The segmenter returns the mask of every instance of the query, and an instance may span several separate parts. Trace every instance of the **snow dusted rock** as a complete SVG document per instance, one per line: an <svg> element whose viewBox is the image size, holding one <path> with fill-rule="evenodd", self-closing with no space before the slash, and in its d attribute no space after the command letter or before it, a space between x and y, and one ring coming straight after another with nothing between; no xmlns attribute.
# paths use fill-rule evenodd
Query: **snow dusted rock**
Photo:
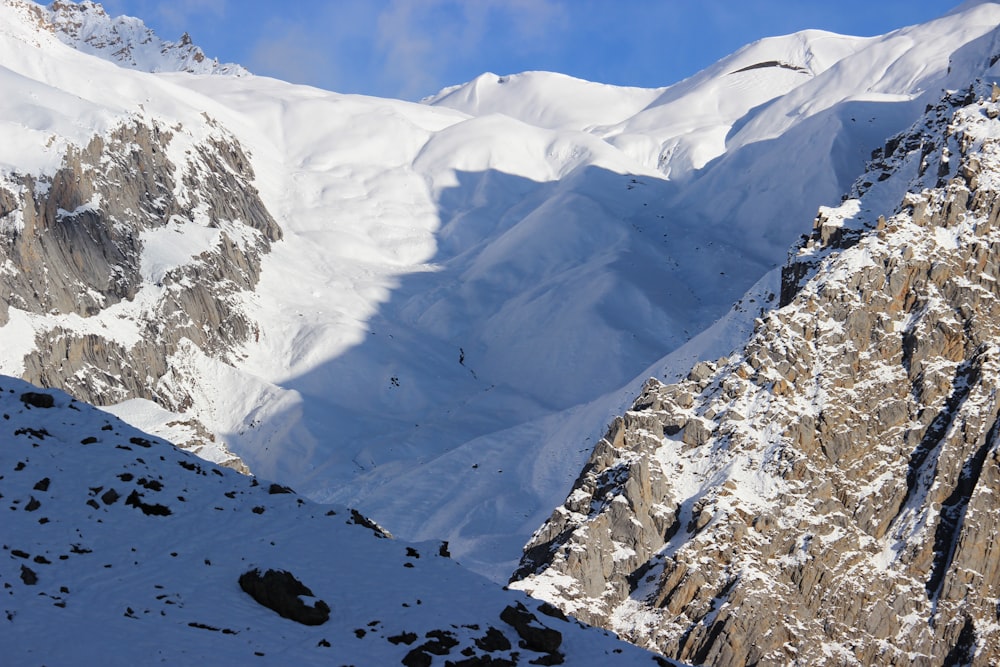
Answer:
<svg viewBox="0 0 1000 667"><path fill-rule="evenodd" d="M559 605L563 610L677 659L714 664L996 664L1000 657L996 601L1000 595L1000 520L995 491L1000 481L1000 344L1000 110L985 84L946 97L912 128L875 153L869 171L841 207L820 210L813 233L796 248L785 271L782 307L764 315L742 353L713 364L699 364L684 381L667 386L651 378L630 411L615 421L595 450L569 496L528 544L514 586Z"/></svg>
<svg viewBox="0 0 1000 667"><path fill-rule="evenodd" d="M110 17L100 4L87 0L80 2L58 0L45 8L26 2L22 3L37 14L39 22L51 30L63 42L81 51L109 60L127 68L151 72L181 71L196 74L214 74L244 76L250 73L242 66L230 63L222 64L216 59L207 58L203 51L192 42L188 34L184 33L178 42L165 41L160 38L139 19L126 16ZM16 2L21 0L6 0Z"/></svg>
<svg viewBox="0 0 1000 667"><path fill-rule="evenodd" d="M0 635L4 664L100 665L168 664L359 665L470 664L665 665L665 661L595 628L561 617L547 606L473 574L440 553L437 543L403 543L371 530L368 519L345 507L314 504L285 488L212 465L55 390L41 390L17 379L0 375L0 496L5 516L0 525ZM254 602L243 590L281 614Z"/></svg>
<svg viewBox="0 0 1000 667"><path fill-rule="evenodd" d="M239 303L240 293L253 288L259 278L261 257L282 233L253 188L253 172L239 142L216 127L205 141L192 141L179 126L171 129L137 115L104 136L94 136L86 147L69 149L60 168L50 176L10 174L0 182L0 258L5 276L0 288L0 322L35 318L34 346L24 350L23 377L41 385L62 388L89 402L108 404L141 397L179 411L191 402L190 396L172 378L171 358L182 348L192 346L211 356L227 359L236 345L248 340L257 325L246 316ZM140 312L133 323L109 330L109 324L128 307Z"/></svg>

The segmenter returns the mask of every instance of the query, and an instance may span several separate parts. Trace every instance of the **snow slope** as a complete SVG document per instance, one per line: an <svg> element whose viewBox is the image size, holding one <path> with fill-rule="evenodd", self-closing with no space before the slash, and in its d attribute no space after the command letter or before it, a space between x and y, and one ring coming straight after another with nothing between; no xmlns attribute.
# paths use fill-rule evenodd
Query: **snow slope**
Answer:
<svg viewBox="0 0 1000 667"><path fill-rule="evenodd" d="M535 72L499 77L487 73L469 83L448 89L423 101L429 104L458 109L475 116L499 112L541 127L580 130L596 135L640 162L660 170L674 180L687 176L727 150L727 136L735 123L755 109L807 83L844 58L867 49L875 38L858 38L817 31L806 31L790 35L770 38L753 43L686 80L669 87L654 89L625 88L588 82L553 73Z"/></svg>
<svg viewBox="0 0 1000 667"><path fill-rule="evenodd" d="M196 379L190 411L260 474L291 484L312 498L356 505L407 539L448 539L464 564L505 580L529 534L561 500L609 417L621 411L651 368L659 375L674 371L696 353L727 353L769 297L762 289L728 315L733 304L784 259L786 249L809 227L818 206L837 203L872 150L907 124L945 86L966 86L992 55L1000 5L983 2L924 25L865 40L812 31L757 42L685 82L655 90L618 89L545 73L483 77L418 104L333 93L259 77L215 77L125 70L68 48L15 17L16 0L6 0L0 37L0 75L20 92L0 100L0 166L32 170L50 169L64 147L140 108L145 116L171 126L180 122L192 140L212 134L203 112L249 149L262 198L285 232L265 261L260 283L245 305L261 329L230 366L189 349L172 360L179 374ZM133 402L115 410L153 425L152 412ZM720 325L685 348L680 347L725 315L738 326Z"/></svg>
<svg viewBox="0 0 1000 667"><path fill-rule="evenodd" d="M449 558L441 542L411 544L389 538L374 524L349 508L313 504L289 489L208 464L60 392L40 390L12 377L0 376L0 497L7 510L0 531L0 641L5 665L251 664L272 665L348 664L363 665L421 664L413 652L443 656L436 660L494 659L480 664L521 664L553 654L536 643L518 647L519 632L499 616L520 603L537 618L533 627L548 627L562 636L557 651L569 665L667 664L605 632L545 614L539 603L473 574ZM256 603L238 584L241 574L255 569L288 571L330 607L329 619L318 625L302 625Z"/></svg>

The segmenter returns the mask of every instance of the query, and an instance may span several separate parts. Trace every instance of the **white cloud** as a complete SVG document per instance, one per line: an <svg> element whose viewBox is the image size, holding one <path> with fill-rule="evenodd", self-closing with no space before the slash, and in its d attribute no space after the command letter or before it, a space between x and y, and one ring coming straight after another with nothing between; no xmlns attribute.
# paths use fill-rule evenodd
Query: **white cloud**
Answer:
<svg viewBox="0 0 1000 667"><path fill-rule="evenodd" d="M326 79L335 78L336 65L330 58L329 53L317 46L316 35L308 31L305 27L293 24L271 25L267 31L267 37L258 41L253 47L250 53L250 59L246 66L255 73L273 77L296 83L314 83Z"/></svg>
<svg viewBox="0 0 1000 667"><path fill-rule="evenodd" d="M173 0L169 2L162 2L158 0L102 0L102 4L110 16L127 15L141 17L149 25L157 26L158 31L169 31L158 36L164 39L175 38L170 33L179 33L196 30L200 20L211 21L225 17L227 12L227 0Z"/></svg>
<svg viewBox="0 0 1000 667"><path fill-rule="evenodd" d="M402 97L430 94L443 84L458 82L444 80L449 66L474 56L489 38L504 37L503 49L523 53L541 48L545 34L560 28L567 12L561 0L391 0L378 17L376 28L376 48L383 61L382 75L387 84L394 83Z"/></svg>
<svg viewBox="0 0 1000 667"><path fill-rule="evenodd" d="M207 14L213 17L220 18L225 16L227 0L172 0L172 2L157 4L157 13L167 25L173 26L177 30L190 30L192 26L196 26L198 18Z"/></svg>

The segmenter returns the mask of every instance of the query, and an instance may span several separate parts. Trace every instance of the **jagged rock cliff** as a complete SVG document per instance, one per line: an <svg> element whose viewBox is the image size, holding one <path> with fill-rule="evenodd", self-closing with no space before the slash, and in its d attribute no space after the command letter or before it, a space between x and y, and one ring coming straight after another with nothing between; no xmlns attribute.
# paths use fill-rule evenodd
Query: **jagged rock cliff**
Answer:
<svg viewBox="0 0 1000 667"><path fill-rule="evenodd" d="M250 73L242 66L231 63L220 63L216 58L208 58L199 46L193 43L187 32L176 42L162 40L138 18L125 16L111 17L100 4L87 0L80 2L55 1L45 8L20 0L8 0L22 5L25 11L32 13L40 26L53 32L59 40L81 51L107 59L129 69L158 72L165 71L182 71L197 74L214 74L244 76Z"/></svg>
<svg viewBox="0 0 1000 667"><path fill-rule="evenodd" d="M61 388L88 402L105 405L131 398L146 398L178 412L191 405L190 387L177 377L171 359L182 349L194 348L206 355L229 361L237 345L247 340L257 328L241 308L240 295L258 283L261 256L282 233L258 196L249 160L238 142L208 118L206 139L185 134L183 127L164 127L160 122L134 115L105 136L94 136L86 147L70 147L61 166L53 175L9 174L0 183L0 262L5 276L0 288L0 325L8 324L14 311L18 320L34 333L34 344L24 352L22 376L35 384Z"/></svg>
<svg viewBox="0 0 1000 667"><path fill-rule="evenodd" d="M630 411L610 425L565 502L529 542L513 585L555 603L568 612L677 659L709 664L996 664L1000 659L1000 514L996 494L1000 484L1000 404L997 397L1000 345L1000 111L996 90L980 85L947 98L912 128L874 153L869 171L839 208L821 209L812 234L795 249L783 274L782 307L763 316L742 353L696 366L685 381L667 386L651 378Z"/></svg>

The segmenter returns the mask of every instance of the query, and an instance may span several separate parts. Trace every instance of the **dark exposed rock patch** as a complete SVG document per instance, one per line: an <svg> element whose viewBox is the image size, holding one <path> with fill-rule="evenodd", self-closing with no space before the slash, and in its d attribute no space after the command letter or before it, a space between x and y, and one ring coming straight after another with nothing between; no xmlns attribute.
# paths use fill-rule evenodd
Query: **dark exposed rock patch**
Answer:
<svg viewBox="0 0 1000 667"><path fill-rule="evenodd" d="M501 620L513 627L523 643L522 647L535 652L556 655L562 642L562 635L557 631L540 624L536 616L527 610L519 601L515 605L505 607L500 616Z"/></svg>
<svg viewBox="0 0 1000 667"><path fill-rule="evenodd" d="M422 667L432 665L434 655L441 656L449 655L452 649L460 644L451 632L440 630L432 630L425 635L429 640L410 650L400 662L407 667Z"/></svg>
<svg viewBox="0 0 1000 667"><path fill-rule="evenodd" d="M404 632L387 638L390 643L411 645L417 640L417 634L410 632Z"/></svg>
<svg viewBox="0 0 1000 667"><path fill-rule="evenodd" d="M20 570L20 578L25 585L36 585L38 582L38 577L36 573L25 565L21 565Z"/></svg>
<svg viewBox="0 0 1000 667"><path fill-rule="evenodd" d="M731 72L730 74L734 74L744 72L760 69L776 68L790 70L796 72L810 74L809 70L804 67L777 60L770 60L749 65Z"/></svg>
<svg viewBox="0 0 1000 667"><path fill-rule="evenodd" d="M115 503L120 498L120 494L114 489L109 489L100 496L102 501L106 505L111 505Z"/></svg>
<svg viewBox="0 0 1000 667"><path fill-rule="evenodd" d="M39 408L52 408L54 404L54 399L52 395L46 393L34 392L24 392L20 398L22 402L29 406Z"/></svg>
<svg viewBox="0 0 1000 667"><path fill-rule="evenodd" d="M314 597L312 591L290 573L285 571L269 569L262 574L258 568L242 574L239 579L239 587L260 604L274 611L283 617L310 626L320 625L329 620L330 608L325 601L317 599L311 607L305 603L300 596Z"/></svg>
<svg viewBox="0 0 1000 667"><path fill-rule="evenodd" d="M518 664L514 661L501 657L496 657L489 655L473 656L457 661L445 661L445 667L514 667Z"/></svg>
<svg viewBox="0 0 1000 667"><path fill-rule="evenodd" d="M140 509L146 516L168 516L172 514L171 510L167 506L157 503L147 503L142 500L142 495L136 491L134 489L129 495L125 501L125 505Z"/></svg>
<svg viewBox="0 0 1000 667"><path fill-rule="evenodd" d="M351 518L346 522L349 524L355 524L370 529L376 537L383 538L391 538L393 535L383 528L374 521L363 515L355 509L351 509Z"/></svg>
<svg viewBox="0 0 1000 667"><path fill-rule="evenodd" d="M508 651L511 647L511 643L503 633L491 626L487 630L484 636L474 640L477 647L481 650L487 652Z"/></svg>

